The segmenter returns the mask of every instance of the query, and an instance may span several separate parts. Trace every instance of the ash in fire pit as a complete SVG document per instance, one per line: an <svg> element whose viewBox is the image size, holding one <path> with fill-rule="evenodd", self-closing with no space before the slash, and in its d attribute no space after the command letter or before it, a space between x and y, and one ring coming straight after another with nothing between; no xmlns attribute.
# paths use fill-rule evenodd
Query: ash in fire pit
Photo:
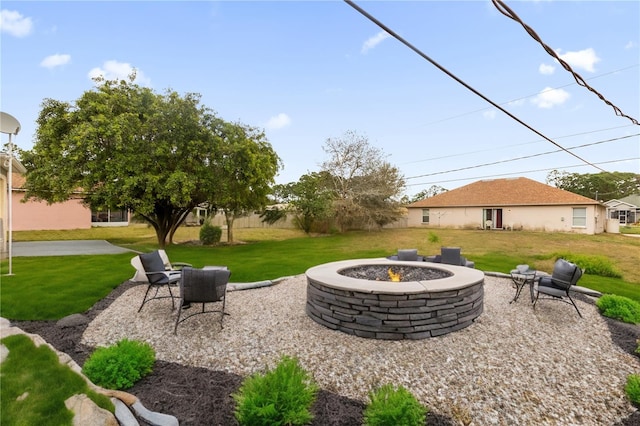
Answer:
<svg viewBox="0 0 640 426"><path fill-rule="evenodd" d="M432 280L445 278L453 276L451 272L439 269L424 267L418 267L402 265L395 266L381 265L363 265L355 267L347 268L338 271L338 274L353 278L375 281L395 281L404 282Z"/></svg>

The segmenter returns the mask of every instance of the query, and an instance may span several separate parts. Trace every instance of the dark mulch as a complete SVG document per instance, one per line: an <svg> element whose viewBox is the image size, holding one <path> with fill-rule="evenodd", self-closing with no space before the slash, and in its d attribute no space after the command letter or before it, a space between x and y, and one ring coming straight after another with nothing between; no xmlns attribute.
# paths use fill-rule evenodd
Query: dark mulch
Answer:
<svg viewBox="0 0 640 426"><path fill-rule="evenodd" d="M243 377L233 374L161 361L157 361L151 374L140 381L132 388L127 391L135 395L147 409L173 415L178 419L181 425L231 426L237 424L233 414L235 403L230 395L239 389ZM81 367L93 349L79 343L87 324L69 327L62 327L55 321L12 321L12 324L30 333L38 334L57 349L70 355ZM351 426L362 425L364 403L324 390L320 390L313 408L314 419L312 426ZM635 351L640 334L639 326L606 319L614 342L625 351L636 356ZM126 282L113 291L110 295L98 302L83 315L92 320L114 300L134 284ZM457 424L453 419L430 412L427 419L427 426L447 426ZM614 426L627 426L640 425L640 412L636 412Z"/></svg>

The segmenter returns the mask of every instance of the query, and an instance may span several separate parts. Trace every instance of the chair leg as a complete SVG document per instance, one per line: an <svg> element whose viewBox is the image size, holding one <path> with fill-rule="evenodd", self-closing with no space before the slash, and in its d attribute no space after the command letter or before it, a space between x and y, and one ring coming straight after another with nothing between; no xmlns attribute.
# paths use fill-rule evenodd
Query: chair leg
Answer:
<svg viewBox="0 0 640 426"><path fill-rule="evenodd" d="M580 317L582 318L581 312L579 310L576 304L569 294L569 292L567 292L567 296L573 305L577 312Z"/></svg>
<svg viewBox="0 0 640 426"><path fill-rule="evenodd" d="M177 335L177 328L180 321L180 317L183 309L182 308L182 297L181 300L180 309L178 309L178 313L174 327L174 335Z"/></svg>
<svg viewBox="0 0 640 426"><path fill-rule="evenodd" d="M140 312L142 308L147 302L156 298L165 298L170 297L172 302L172 311L176 309L175 308L174 296L171 290L170 285L166 285L169 291L170 296L167 296L157 297L159 291L161 286L159 285L149 284L146 291L144 296L143 301L138 310L138 312ZM155 292L153 297L151 297L147 298L152 287L155 287Z"/></svg>

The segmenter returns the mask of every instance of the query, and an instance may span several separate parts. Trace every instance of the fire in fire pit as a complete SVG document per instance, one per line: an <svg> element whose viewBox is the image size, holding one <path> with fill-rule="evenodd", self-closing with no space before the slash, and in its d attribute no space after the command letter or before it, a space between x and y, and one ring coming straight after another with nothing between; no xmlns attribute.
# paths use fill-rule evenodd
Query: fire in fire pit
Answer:
<svg viewBox="0 0 640 426"><path fill-rule="evenodd" d="M426 267L418 267L403 265L394 266L390 267L386 265L359 265L361 266L352 267L340 270L338 274L353 278L377 281L407 282L416 281L422 281L446 278L454 274L445 270Z"/></svg>

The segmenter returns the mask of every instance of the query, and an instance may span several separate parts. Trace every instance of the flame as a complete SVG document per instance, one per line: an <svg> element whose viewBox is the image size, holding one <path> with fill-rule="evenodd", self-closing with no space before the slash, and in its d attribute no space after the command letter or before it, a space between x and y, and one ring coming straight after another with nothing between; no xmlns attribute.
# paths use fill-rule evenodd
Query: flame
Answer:
<svg viewBox="0 0 640 426"><path fill-rule="evenodd" d="M388 270L388 274L391 281L394 282L400 282L401 278L401 277L400 273L394 273L390 267Z"/></svg>

